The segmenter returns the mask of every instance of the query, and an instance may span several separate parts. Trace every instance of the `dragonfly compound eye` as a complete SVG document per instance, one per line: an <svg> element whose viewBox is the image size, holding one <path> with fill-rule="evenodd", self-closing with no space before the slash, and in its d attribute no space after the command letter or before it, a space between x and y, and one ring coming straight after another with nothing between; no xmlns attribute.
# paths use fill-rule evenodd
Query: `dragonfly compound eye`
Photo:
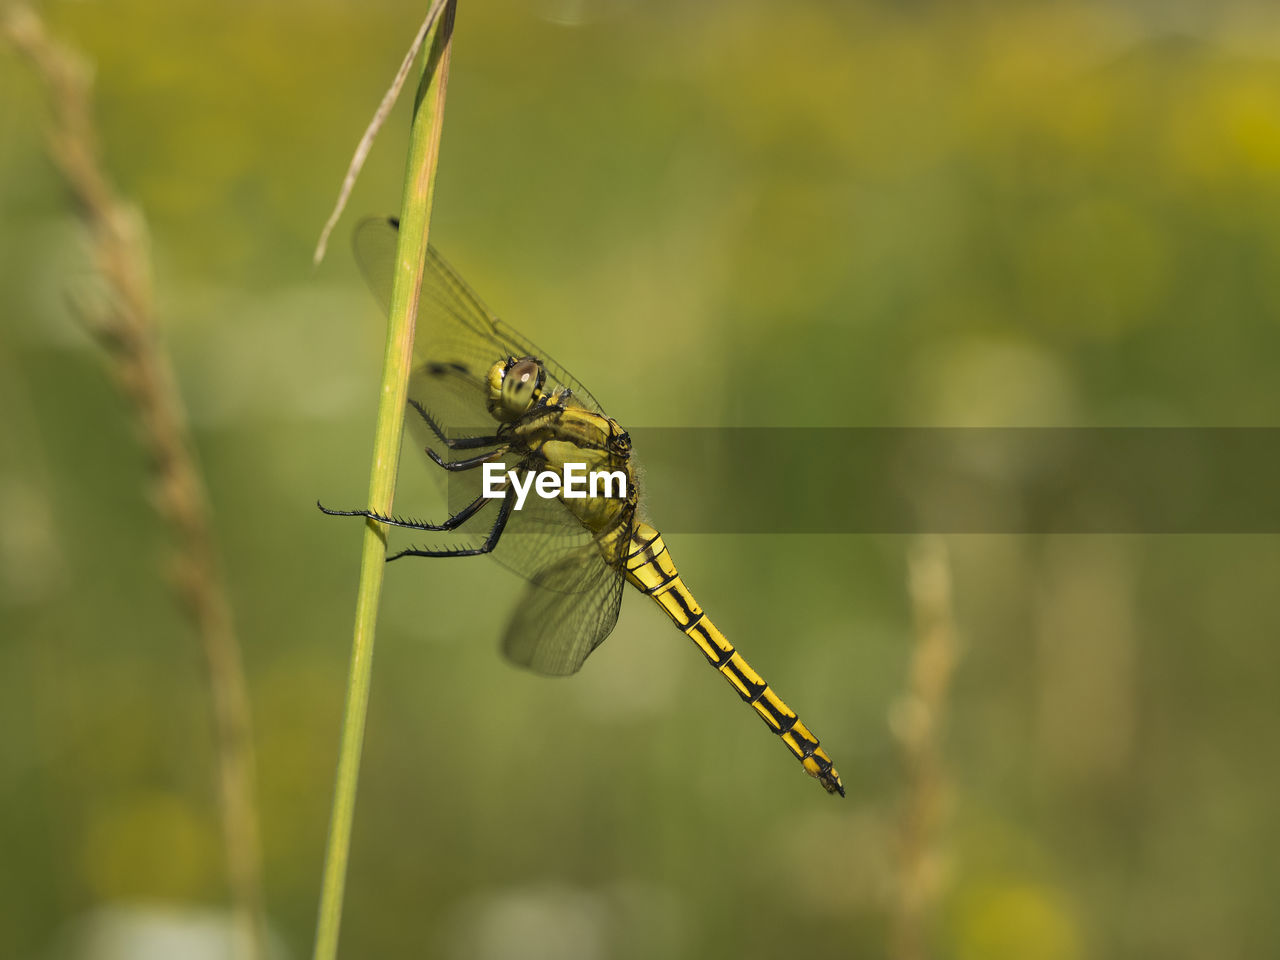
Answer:
<svg viewBox="0 0 1280 960"><path fill-rule="evenodd" d="M530 358L525 358L516 362L507 369L502 381L502 405L513 413L521 414L527 411L540 396L546 373L540 363Z"/></svg>

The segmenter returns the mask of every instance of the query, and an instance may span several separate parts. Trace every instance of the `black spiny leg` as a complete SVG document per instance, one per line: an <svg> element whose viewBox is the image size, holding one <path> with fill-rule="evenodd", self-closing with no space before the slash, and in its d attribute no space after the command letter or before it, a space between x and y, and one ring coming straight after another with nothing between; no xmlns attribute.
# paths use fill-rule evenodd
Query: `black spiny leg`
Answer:
<svg viewBox="0 0 1280 960"><path fill-rule="evenodd" d="M506 454L511 447L508 443L485 453L467 459L452 461L445 460L428 447L426 451L429 457L439 466L448 471L460 471L473 469L487 463L492 462Z"/></svg>
<svg viewBox="0 0 1280 960"><path fill-rule="evenodd" d="M495 522L483 544L475 548L460 548L428 549L412 548L404 550L387 558L388 562L407 556L436 557L459 557L480 555L490 553L498 543L512 511L515 497L515 490L513 486L508 486L506 494L503 499Z"/></svg>
<svg viewBox="0 0 1280 960"><path fill-rule="evenodd" d="M377 521L387 525L432 532L444 532L454 530L475 514L489 498L480 496L439 525L412 519L385 516L366 509L354 510L335 510L326 508L317 500L317 505L322 512L331 516L356 516Z"/></svg>
<svg viewBox="0 0 1280 960"><path fill-rule="evenodd" d="M471 458L454 461L446 461L433 450L427 447L426 453L436 464L447 470L454 471L472 469L505 454L509 448L498 435L482 437L452 438L447 437L435 420L421 404L411 398L407 401L424 420L440 441L450 449L471 449L502 444L499 448Z"/></svg>
<svg viewBox="0 0 1280 960"><path fill-rule="evenodd" d="M471 449L502 444L499 448L468 459L453 461L446 461L433 450L427 447L426 453L436 464L447 470L454 471L472 469L505 454L510 446L498 435L483 437L448 438L427 410L415 400L411 398L407 401L427 424L440 441L450 449Z"/></svg>
<svg viewBox="0 0 1280 960"><path fill-rule="evenodd" d="M472 449L501 443L501 438L496 435L483 437L449 438L423 406L411 397L408 402L428 425L442 443L450 449Z"/></svg>

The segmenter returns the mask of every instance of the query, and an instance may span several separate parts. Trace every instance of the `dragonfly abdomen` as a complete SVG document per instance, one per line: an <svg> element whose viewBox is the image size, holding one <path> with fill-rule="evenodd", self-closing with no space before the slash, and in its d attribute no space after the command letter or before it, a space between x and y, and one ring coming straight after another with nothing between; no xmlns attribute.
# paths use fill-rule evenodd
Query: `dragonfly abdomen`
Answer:
<svg viewBox="0 0 1280 960"><path fill-rule="evenodd" d="M809 773L817 779L828 792L844 795L844 788L830 758L819 745L819 741L707 617L682 581L658 531L646 523L638 523L634 529L626 560L626 578L642 592L654 599L675 623L699 648L712 666L716 668L783 742Z"/></svg>

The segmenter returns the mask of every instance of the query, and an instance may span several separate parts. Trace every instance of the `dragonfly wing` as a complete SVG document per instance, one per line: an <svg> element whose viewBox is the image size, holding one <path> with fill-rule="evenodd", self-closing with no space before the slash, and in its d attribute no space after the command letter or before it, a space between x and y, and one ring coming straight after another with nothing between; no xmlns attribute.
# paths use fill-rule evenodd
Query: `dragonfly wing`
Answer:
<svg viewBox="0 0 1280 960"><path fill-rule="evenodd" d="M493 435L497 428L496 422L488 416L484 406L487 393L482 374L478 374L457 358L417 364L411 374L408 389L408 396L418 407L427 412L450 439ZM406 410L409 432L422 446L434 449L446 460L464 459L476 455L477 450L449 450L414 407L410 406Z"/></svg>
<svg viewBox="0 0 1280 960"><path fill-rule="evenodd" d="M475 432L488 433L496 426L486 407L485 377L493 363L507 358L507 347L495 336L492 322L482 307L468 302L458 293L456 276L449 270L438 270L434 256L428 253L415 326L414 358L409 395L454 436ZM396 264L397 228L388 218L369 218L358 224L354 236L355 256L367 283L384 312L389 314Z"/></svg>
<svg viewBox="0 0 1280 960"><path fill-rule="evenodd" d="M599 403L580 382L523 335L491 313L471 287L434 248L428 248L415 335L415 368L420 369L449 362L460 364L483 385L485 373L494 362L513 356L533 356L541 361L549 378L548 390L560 385L570 390L586 407L602 413ZM385 312L389 313L391 292L395 269L398 226L393 218L367 218L357 226L354 241L356 257L367 282ZM477 415L481 424L490 422L481 397ZM471 424L450 424L460 428Z"/></svg>
<svg viewBox="0 0 1280 960"><path fill-rule="evenodd" d="M393 284L398 232L395 227L391 227L388 218L366 217L357 224L352 239L355 258L368 287L386 316L390 314L390 303Z"/></svg>
<svg viewBox="0 0 1280 960"><path fill-rule="evenodd" d="M502 642L503 653L515 664L546 675L568 675L578 671L589 654L612 632L618 617L625 581L619 569L606 563L593 542L564 556L532 577L510 621Z"/></svg>

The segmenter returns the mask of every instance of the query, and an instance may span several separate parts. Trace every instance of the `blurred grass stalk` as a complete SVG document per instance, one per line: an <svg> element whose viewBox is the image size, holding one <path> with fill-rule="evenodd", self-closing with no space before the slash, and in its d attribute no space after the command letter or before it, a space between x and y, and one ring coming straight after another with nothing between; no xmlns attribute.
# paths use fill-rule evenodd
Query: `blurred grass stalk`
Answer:
<svg viewBox="0 0 1280 960"><path fill-rule="evenodd" d="M918 538L909 549L908 578L914 617L915 639L904 696L895 704L891 720L893 731L900 745L906 777L905 796L899 822L897 887L894 905L894 948L891 954L899 960L921 960L927 955L926 944L932 911L941 893L943 867L937 840L949 793L942 761L941 736L951 679L958 653L952 603L950 562L944 540L934 534Z"/></svg>
<svg viewBox="0 0 1280 960"><path fill-rule="evenodd" d="M118 199L102 168L91 112L91 72L78 55L50 37L38 16L23 4L4 10L2 32L31 62L47 89L53 113L48 150L75 202L78 215L89 234L94 265L108 292L103 306L86 308L86 321L108 355L116 379L131 405L154 472L153 503L171 530L177 551L173 584L202 644L208 673L214 717L221 813L236 936L236 956L262 958L265 941L259 828L256 809L252 727L241 653L234 631L231 610L215 550L207 492L195 459L185 411L157 330L144 225L140 214Z"/></svg>
<svg viewBox="0 0 1280 960"><path fill-rule="evenodd" d="M456 0L448 0L431 30L412 120L410 149L400 221L397 256L376 428L368 505L369 510L386 516L392 509L412 359L414 327L425 260L445 102ZM374 638L386 553L385 533L378 522L366 521L348 685L329 834L326 850L314 953L315 960L332 960L336 955L370 683Z"/></svg>

